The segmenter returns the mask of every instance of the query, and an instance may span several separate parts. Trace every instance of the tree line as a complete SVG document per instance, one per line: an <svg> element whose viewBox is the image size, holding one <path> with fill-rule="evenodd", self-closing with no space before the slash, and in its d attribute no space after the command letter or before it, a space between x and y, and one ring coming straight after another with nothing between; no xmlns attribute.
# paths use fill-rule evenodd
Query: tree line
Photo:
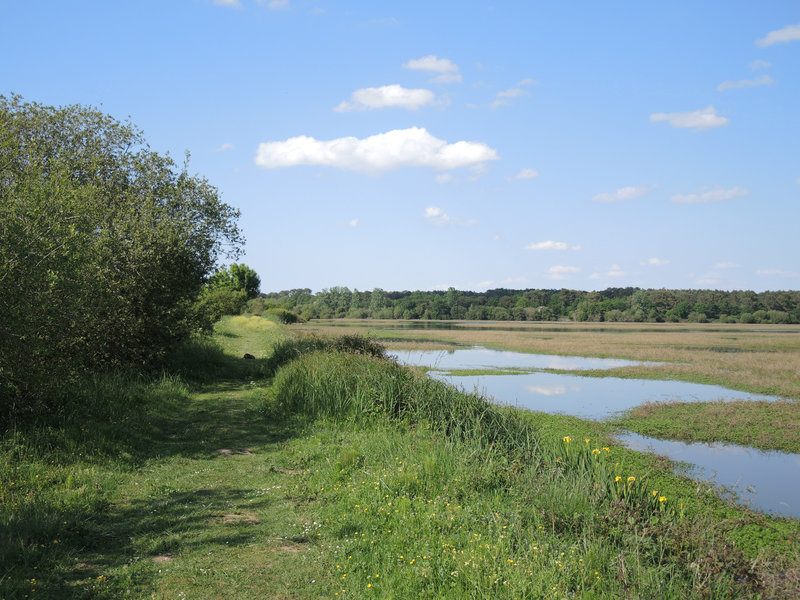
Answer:
<svg viewBox="0 0 800 600"><path fill-rule="evenodd" d="M800 291L771 291L758 293L751 291L644 289L632 287L606 289L602 291L583 291L564 289L495 289L484 292L461 291L451 288L445 291L387 291L377 288L371 291L350 290L346 287L331 287L314 294L306 288L262 294L259 306L273 306L294 312L304 319L321 318L369 318L390 319L554 321L563 320L605 322L711 322L779 324L800 323Z"/></svg>

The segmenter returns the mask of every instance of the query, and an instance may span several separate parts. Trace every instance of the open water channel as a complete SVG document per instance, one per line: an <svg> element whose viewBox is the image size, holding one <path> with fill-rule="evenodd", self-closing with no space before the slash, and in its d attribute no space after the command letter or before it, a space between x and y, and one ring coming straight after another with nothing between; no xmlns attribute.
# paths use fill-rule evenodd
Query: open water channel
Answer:
<svg viewBox="0 0 800 600"><path fill-rule="evenodd" d="M734 400L778 400L776 397L754 395L717 386L674 381L590 377L552 373L546 370L584 370L609 369L641 363L625 360L543 355L477 348L442 351L391 351L401 364L429 367L430 375L467 391L478 391L500 404L536 411L571 415L586 419L602 420L647 402ZM764 512L800 518L800 454L766 451L727 444L689 443L648 438L630 433L618 435L618 442L635 450L653 452L690 465L688 472L691 476L711 481L736 493L739 501ZM504 370L521 369L517 374L465 375L451 374L455 370Z"/></svg>

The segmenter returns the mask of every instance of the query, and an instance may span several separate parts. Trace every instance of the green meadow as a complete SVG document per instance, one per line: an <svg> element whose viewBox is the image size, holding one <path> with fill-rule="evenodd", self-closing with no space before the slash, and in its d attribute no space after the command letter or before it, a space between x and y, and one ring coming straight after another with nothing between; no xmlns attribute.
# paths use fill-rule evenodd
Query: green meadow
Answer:
<svg viewBox="0 0 800 600"><path fill-rule="evenodd" d="M703 484L675 475L668 461L612 445L609 424L495 407L478 396L457 391L382 358L382 348L373 340L353 335L330 338L295 335L290 328L257 316L234 316L217 322L213 335L186 342L160 375L120 374L78 381L69 388L72 410L13 427L4 434L0 450L0 598L653 598L796 598L800 593L800 525L796 520L767 517L732 504Z"/></svg>

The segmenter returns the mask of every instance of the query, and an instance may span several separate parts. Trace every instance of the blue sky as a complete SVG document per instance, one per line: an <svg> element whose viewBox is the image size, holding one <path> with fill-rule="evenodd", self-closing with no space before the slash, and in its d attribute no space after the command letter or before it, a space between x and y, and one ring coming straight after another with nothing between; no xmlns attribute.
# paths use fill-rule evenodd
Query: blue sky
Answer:
<svg viewBox="0 0 800 600"><path fill-rule="evenodd" d="M0 92L47 104L88 104L140 126L153 149L177 157L191 151L191 170L208 178L227 203L239 208L247 243L243 261L261 274L262 291L339 286L368 290L531 288L602 289L621 286L768 290L799 289L800 269L800 2L650 2L338 2L319 0L0 1Z"/></svg>

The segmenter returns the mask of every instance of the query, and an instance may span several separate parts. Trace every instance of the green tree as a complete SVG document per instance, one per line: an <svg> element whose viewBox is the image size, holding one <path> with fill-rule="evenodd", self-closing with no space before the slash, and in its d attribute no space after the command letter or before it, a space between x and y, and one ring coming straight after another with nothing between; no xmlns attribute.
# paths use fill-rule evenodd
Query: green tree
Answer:
<svg viewBox="0 0 800 600"><path fill-rule="evenodd" d="M260 279L257 273L251 268L243 264L232 263L227 269L220 270L213 274L209 280L209 287L214 288L226 288L232 290L240 290L245 292L247 299L255 298L259 294L260 288Z"/></svg>
<svg viewBox="0 0 800 600"><path fill-rule="evenodd" d="M239 212L221 202L215 189L204 179L177 168L172 159L149 150L140 131L94 109L78 106L50 107L0 95L0 415L54 408L63 383L84 373L126 364L153 363L195 328L193 304L204 282L222 256L235 256L242 241L236 222Z"/></svg>

